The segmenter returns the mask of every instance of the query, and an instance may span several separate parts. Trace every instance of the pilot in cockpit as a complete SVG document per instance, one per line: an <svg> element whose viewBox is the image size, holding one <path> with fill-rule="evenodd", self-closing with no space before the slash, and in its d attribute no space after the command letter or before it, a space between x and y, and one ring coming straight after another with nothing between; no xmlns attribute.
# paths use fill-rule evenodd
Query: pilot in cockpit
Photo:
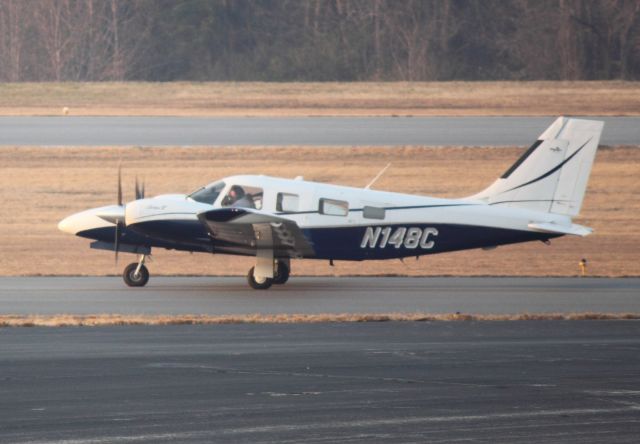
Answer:
<svg viewBox="0 0 640 444"><path fill-rule="evenodd" d="M237 207L246 208L255 208L255 204L250 194L246 193L243 187L237 185L233 185L230 190L223 202L223 206Z"/></svg>

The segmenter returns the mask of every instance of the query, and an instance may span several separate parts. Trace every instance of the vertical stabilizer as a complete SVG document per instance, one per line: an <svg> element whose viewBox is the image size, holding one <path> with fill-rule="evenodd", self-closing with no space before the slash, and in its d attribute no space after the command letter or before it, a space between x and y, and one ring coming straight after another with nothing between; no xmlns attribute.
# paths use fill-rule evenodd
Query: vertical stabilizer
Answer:
<svg viewBox="0 0 640 444"><path fill-rule="evenodd" d="M599 121L559 117L507 171L488 188L469 198L482 200L492 205L504 205L570 216L575 216L579 213L604 123Z"/></svg>

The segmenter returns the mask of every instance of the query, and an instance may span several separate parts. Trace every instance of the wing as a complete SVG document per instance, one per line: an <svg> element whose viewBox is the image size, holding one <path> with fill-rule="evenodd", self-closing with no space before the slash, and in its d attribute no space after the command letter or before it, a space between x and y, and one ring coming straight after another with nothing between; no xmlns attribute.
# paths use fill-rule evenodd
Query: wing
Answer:
<svg viewBox="0 0 640 444"><path fill-rule="evenodd" d="M254 254L257 249L272 249L275 256L300 257L310 257L314 255L314 249L304 235L299 227L294 221L277 216L270 213L248 208L220 208L198 214L198 218L205 226L214 243L214 247L233 252L241 252Z"/></svg>

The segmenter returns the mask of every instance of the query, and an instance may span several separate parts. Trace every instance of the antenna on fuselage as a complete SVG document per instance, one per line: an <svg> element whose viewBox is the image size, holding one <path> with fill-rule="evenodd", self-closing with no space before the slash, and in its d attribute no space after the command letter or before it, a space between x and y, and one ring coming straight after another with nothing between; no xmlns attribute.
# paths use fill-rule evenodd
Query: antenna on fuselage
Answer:
<svg viewBox="0 0 640 444"><path fill-rule="evenodd" d="M391 165L391 163L389 163L369 182L365 187L365 189L370 189L370 188L386 171Z"/></svg>

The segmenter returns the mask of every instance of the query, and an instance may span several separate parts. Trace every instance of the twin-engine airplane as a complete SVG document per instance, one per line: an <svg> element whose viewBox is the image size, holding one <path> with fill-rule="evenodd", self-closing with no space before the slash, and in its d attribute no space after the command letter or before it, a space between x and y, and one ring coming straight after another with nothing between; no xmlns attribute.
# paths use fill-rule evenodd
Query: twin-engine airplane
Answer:
<svg viewBox="0 0 640 444"><path fill-rule="evenodd" d="M289 277L291 259L299 258L359 261L373 259L393 259L477 248L491 248L501 245L538 240L543 241L565 235L587 236L592 229L572 223L572 217L578 216L604 122L559 117L505 173L486 189L472 196L460 199L444 199L341 186L255 175L232 176L210 184L188 195L176 194L144 198L144 191L136 185L136 200L123 205L120 183L118 190L118 204L87 210L70 216L58 223L59 230L94 240L92 248L140 254L139 262L127 265L122 276L128 286L145 286L150 276L144 264L153 247L196 252L255 256L256 260L247 277L252 289L267 289L273 284L284 284Z"/></svg>

